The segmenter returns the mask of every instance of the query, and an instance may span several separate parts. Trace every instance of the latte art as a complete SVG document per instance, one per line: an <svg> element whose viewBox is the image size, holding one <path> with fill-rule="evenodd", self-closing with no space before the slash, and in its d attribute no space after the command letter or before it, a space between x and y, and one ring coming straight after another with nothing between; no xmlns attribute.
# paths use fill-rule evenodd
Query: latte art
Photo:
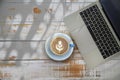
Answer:
<svg viewBox="0 0 120 80"><path fill-rule="evenodd" d="M60 54L60 50L61 52L63 50L63 46L62 41L58 41L58 44L56 44L56 48L59 52Z"/></svg>
<svg viewBox="0 0 120 80"><path fill-rule="evenodd" d="M51 41L51 49L53 52L54 53L60 55L58 54L63 54L67 51L69 46L68 47L68 42L66 41L67 40L61 37L58 37L54 39Z"/></svg>

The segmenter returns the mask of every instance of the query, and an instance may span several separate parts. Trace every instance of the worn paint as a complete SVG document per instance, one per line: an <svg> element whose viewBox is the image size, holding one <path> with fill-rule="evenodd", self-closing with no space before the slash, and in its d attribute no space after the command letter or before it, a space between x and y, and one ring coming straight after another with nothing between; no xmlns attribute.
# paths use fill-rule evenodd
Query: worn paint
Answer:
<svg viewBox="0 0 120 80"><path fill-rule="evenodd" d="M41 33L43 30L44 29L40 28L37 30L37 33Z"/></svg>
<svg viewBox="0 0 120 80"><path fill-rule="evenodd" d="M8 16L8 19L11 19L9 20L13 19L13 16Z"/></svg>
<svg viewBox="0 0 120 80"><path fill-rule="evenodd" d="M8 8L8 10L15 10L15 8L11 7L12 8Z"/></svg>
<svg viewBox="0 0 120 80"><path fill-rule="evenodd" d="M56 71L65 72L69 74L66 74L62 77L83 77L84 73L83 75L83 71L85 70L85 65L74 62L78 60L73 60L69 59L63 62L67 64L69 64L61 67L58 68L60 69L53 69Z"/></svg>
<svg viewBox="0 0 120 80"><path fill-rule="evenodd" d="M9 60L15 60L16 58L16 56L11 56L10 55Z"/></svg>
<svg viewBox="0 0 120 80"><path fill-rule="evenodd" d="M49 9L45 9L46 12L51 13L53 12L53 9L51 8L47 8Z"/></svg>
<svg viewBox="0 0 120 80"><path fill-rule="evenodd" d="M79 0L69 0L72 2L77 2Z"/></svg>
<svg viewBox="0 0 120 80"><path fill-rule="evenodd" d="M40 14L41 12L41 11L38 7L34 7L33 10L34 13L36 14Z"/></svg>
<svg viewBox="0 0 120 80"><path fill-rule="evenodd" d="M8 67L12 67L17 65L14 63L0 63L0 67L5 67L3 68Z"/></svg>
<svg viewBox="0 0 120 80"><path fill-rule="evenodd" d="M17 27L15 26L23 27L27 27L31 25L32 24L8 24L8 26L12 26Z"/></svg>
<svg viewBox="0 0 120 80"><path fill-rule="evenodd" d="M13 32L16 32L18 30L13 30Z"/></svg>
<svg viewBox="0 0 120 80"><path fill-rule="evenodd" d="M9 73L4 73L0 72L0 78L5 79L3 78L9 78L13 76ZM0 79L0 80L1 80L2 79Z"/></svg>

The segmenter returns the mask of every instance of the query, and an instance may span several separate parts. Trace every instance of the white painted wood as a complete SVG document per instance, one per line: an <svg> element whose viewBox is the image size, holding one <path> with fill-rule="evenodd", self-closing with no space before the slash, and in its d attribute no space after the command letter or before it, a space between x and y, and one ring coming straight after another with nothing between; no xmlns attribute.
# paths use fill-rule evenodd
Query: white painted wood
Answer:
<svg viewBox="0 0 120 80"><path fill-rule="evenodd" d="M119 71L120 65L120 58L115 59L103 65L102 65L95 69L90 71L89 70L85 70L85 63L77 48L76 47L72 55L68 60L61 62L57 62L50 59L47 55L45 51L44 46L46 39L54 33L57 32L63 32L68 34L67 28L66 27L63 21L63 17L66 15L70 14L83 7L95 1L96 0L0 0L0 78L2 80L70 80L68 79L75 80L80 80L78 79L86 80L90 80L88 79L95 80L114 79L114 77L120 75Z"/></svg>

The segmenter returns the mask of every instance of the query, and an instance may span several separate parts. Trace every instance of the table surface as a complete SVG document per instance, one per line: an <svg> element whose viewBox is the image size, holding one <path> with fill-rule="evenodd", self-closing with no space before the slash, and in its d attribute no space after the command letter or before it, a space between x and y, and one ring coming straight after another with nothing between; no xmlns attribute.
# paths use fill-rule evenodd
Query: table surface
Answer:
<svg viewBox="0 0 120 80"><path fill-rule="evenodd" d="M104 80L108 79L109 80L113 80L115 77L120 75L119 69L120 67L120 58L114 59L104 64L103 64L96 68L92 70L87 70L85 64L84 60L79 51L78 50L77 46L75 46L75 48L70 58L64 61L59 61L61 62L51 60L47 55L45 51L45 42L49 36L53 35L53 34L58 32L65 33L69 35L69 32L66 27L63 21L63 17L72 13L80 9L85 6L86 6L95 1L96 0L0 0L0 80L60 80L69 80L67 79L74 80L81 80L79 79L86 80Z"/></svg>

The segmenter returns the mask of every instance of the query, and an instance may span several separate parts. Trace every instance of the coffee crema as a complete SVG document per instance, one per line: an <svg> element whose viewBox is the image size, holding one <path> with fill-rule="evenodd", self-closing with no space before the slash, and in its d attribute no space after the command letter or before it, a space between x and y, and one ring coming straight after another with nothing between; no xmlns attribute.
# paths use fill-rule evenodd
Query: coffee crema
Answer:
<svg viewBox="0 0 120 80"><path fill-rule="evenodd" d="M62 37L57 37L53 39L50 44L51 49L54 54L61 55L67 52L69 47L67 40Z"/></svg>

